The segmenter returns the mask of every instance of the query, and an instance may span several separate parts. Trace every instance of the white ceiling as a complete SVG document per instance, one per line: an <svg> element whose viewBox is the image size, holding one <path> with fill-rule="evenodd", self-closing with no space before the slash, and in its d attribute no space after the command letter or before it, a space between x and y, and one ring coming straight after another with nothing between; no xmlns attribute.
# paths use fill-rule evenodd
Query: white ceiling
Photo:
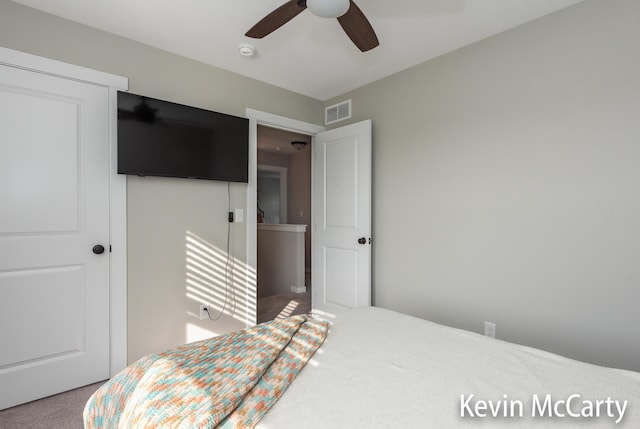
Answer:
<svg viewBox="0 0 640 429"><path fill-rule="evenodd" d="M13 0L19 3L168 51L321 100L325 100L428 60L576 3L581 0L355 0L357 4L369 19L380 40L380 46L363 54L353 45L335 19L319 18L307 10L270 35L261 40L244 37L244 33L259 20L287 0ZM241 57L238 52L239 44L251 43L259 53L253 58Z"/></svg>

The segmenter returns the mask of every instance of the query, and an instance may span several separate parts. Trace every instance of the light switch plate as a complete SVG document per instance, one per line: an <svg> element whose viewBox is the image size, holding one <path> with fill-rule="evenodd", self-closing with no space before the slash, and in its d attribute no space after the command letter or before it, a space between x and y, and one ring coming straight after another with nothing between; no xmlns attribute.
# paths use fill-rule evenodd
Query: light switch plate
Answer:
<svg viewBox="0 0 640 429"><path fill-rule="evenodd" d="M244 218L244 213L243 209L235 209L234 218L234 222L238 223L239 222L243 222Z"/></svg>

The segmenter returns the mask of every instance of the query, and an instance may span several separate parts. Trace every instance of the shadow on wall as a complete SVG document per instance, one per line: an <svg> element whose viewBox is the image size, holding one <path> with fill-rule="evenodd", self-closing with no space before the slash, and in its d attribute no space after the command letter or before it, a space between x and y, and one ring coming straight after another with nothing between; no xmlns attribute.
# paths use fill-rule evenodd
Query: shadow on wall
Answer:
<svg viewBox="0 0 640 429"><path fill-rule="evenodd" d="M190 231L186 231L186 297L194 301L195 312L189 312L189 316L199 320L199 304L207 304L211 310L211 317L215 319L219 316L221 321L225 319L240 322L242 328L255 324L256 300L256 271L225 251L217 247ZM194 341L220 334L203 328L195 323L187 325L187 342Z"/></svg>

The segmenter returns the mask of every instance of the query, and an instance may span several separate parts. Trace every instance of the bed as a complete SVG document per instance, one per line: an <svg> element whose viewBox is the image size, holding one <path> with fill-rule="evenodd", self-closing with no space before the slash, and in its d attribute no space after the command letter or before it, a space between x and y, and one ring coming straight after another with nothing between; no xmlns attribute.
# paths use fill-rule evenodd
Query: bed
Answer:
<svg viewBox="0 0 640 429"><path fill-rule="evenodd" d="M640 428L640 373L590 365L538 350L447 327L380 308L368 307L348 310L326 317L330 322L329 333L317 351L305 359L306 365L265 414L248 425L264 429L308 428L493 428L505 427L560 428Z"/></svg>

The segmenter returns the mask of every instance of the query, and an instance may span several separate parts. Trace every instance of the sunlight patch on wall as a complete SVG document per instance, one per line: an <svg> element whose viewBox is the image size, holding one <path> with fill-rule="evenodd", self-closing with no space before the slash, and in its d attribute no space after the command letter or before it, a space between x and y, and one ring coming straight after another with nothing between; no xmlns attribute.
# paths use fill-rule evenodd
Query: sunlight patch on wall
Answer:
<svg viewBox="0 0 640 429"><path fill-rule="evenodd" d="M186 255L186 296L193 301L193 309L188 313L199 319L199 305L204 304L210 307L211 318L231 319L241 323L243 327L255 325L256 321L256 272L254 268L248 266L243 262L190 231L186 231L185 241ZM214 322L210 318L202 321Z"/></svg>
<svg viewBox="0 0 640 429"><path fill-rule="evenodd" d="M187 323L186 328L186 342L188 343L198 341L217 336L217 333L209 330L197 325L191 323Z"/></svg>

